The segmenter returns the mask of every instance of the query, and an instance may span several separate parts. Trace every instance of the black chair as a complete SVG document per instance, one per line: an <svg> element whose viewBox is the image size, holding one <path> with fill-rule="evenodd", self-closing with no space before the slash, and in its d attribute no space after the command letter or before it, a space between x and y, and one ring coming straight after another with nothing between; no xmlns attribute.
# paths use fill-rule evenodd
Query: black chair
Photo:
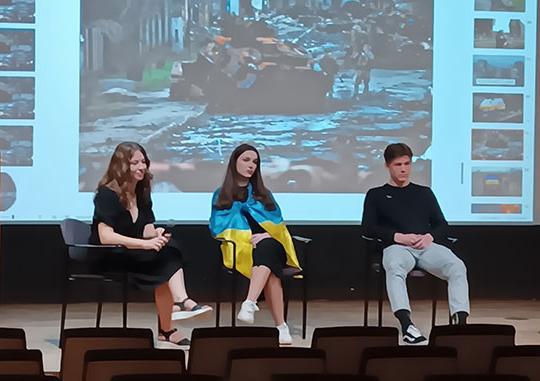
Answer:
<svg viewBox="0 0 540 381"><path fill-rule="evenodd" d="M514 374L529 377L531 381L540 381L540 345L523 345L519 346L514 346L498 347L494 349L493 354L490 374Z"/></svg>
<svg viewBox="0 0 540 381"><path fill-rule="evenodd" d="M167 374L165 373L161 374L154 373L150 374L140 374L118 375L112 377L110 381L221 381L224 379L216 376L204 375L195 375L187 374L183 375L177 374Z"/></svg>
<svg viewBox="0 0 540 381"><path fill-rule="evenodd" d="M279 348L278 332L276 328L269 327L213 327L211 328L196 328L192 331L187 370L189 374L209 375L220 377L225 377L227 373L228 355L231 350L245 348Z"/></svg>
<svg viewBox="0 0 540 381"><path fill-rule="evenodd" d="M25 331L20 328L5 328L1 327L0 330L0 349L26 349L26 340Z"/></svg>
<svg viewBox="0 0 540 381"><path fill-rule="evenodd" d="M465 374L487 374L491 364L494 348L504 346L514 346L516 330L512 325L488 324L468 324L466 325L459 325L437 326L432 328L429 339L429 345L434 346L454 347L457 351L459 372Z"/></svg>
<svg viewBox="0 0 540 381"><path fill-rule="evenodd" d="M426 377L424 381L530 381L529 377L514 375L492 375L482 374L478 375L472 374L457 374L455 375L435 375Z"/></svg>
<svg viewBox="0 0 540 381"><path fill-rule="evenodd" d="M377 377L361 375L353 374L313 374L309 373L307 374L274 374L272 377L272 381L378 381Z"/></svg>
<svg viewBox="0 0 540 381"><path fill-rule="evenodd" d="M295 271L294 269L286 268L283 273L284 277L285 319L287 319L288 311L288 305L287 280L289 279L302 281L302 338L306 339L307 311L307 306L308 298L307 294L308 268L309 247L312 239L298 236L293 236L293 240L298 258L302 268L301 272ZM236 327L236 300L238 284L238 271L236 271L236 244L234 241L221 238L216 238L216 240L221 242L221 245L232 245L233 249L233 265L231 270L221 265L223 270L217 275L218 283L217 288L218 292L216 306L216 327L220 327L220 306L222 299L221 291L223 282L222 279L224 274L232 278L231 297L230 301L231 305L231 326Z"/></svg>
<svg viewBox="0 0 540 381"><path fill-rule="evenodd" d="M382 327L382 317L384 293L386 288L385 283L384 268L382 262L382 254L383 248L381 240L363 234L362 238L365 243L366 253L366 273L364 277L365 281L364 290L364 326L368 326L368 318L370 295L370 287L371 273L375 274L377 278L378 317L378 326ZM437 303L441 281L440 279L419 268L414 268L408 275L408 279L426 279L431 282L432 298L432 327L435 326L436 321ZM453 244L458 241L456 238L448 238L448 241ZM449 324L451 324L451 317L449 313Z"/></svg>
<svg viewBox="0 0 540 381"><path fill-rule="evenodd" d="M51 375L0 375L0 381L59 381L59 378L55 376Z"/></svg>
<svg viewBox="0 0 540 381"><path fill-rule="evenodd" d="M60 368L60 378L64 381L81 381L83 376L84 369L84 359L87 352L91 350L102 349L135 348L150 349L154 347L153 331L145 328L117 328L107 327L105 328L79 328L65 329L62 334L61 343L62 352Z"/></svg>
<svg viewBox="0 0 540 381"><path fill-rule="evenodd" d="M360 366L360 374L375 376L381 381L423 381L426 376L433 375L437 375L454 374L458 373L457 357L457 352L454 348L442 347L418 346L401 346L397 347L390 347L368 348L364 351L363 357Z"/></svg>
<svg viewBox="0 0 540 381"><path fill-rule="evenodd" d="M306 348L291 347L289 348L251 348L231 350L229 353L229 362L228 375L225 379L232 381L271 381L274 374L313 373L325 373L325 352L321 350Z"/></svg>
<svg viewBox="0 0 540 381"><path fill-rule="evenodd" d="M324 350L326 354L326 372L332 374L356 374L364 352L367 348L376 347L398 346L398 340L399 332L397 328L391 327L336 327L316 328L313 333L311 348L320 349Z"/></svg>
<svg viewBox="0 0 540 381"><path fill-rule="evenodd" d="M0 375L44 375L42 353L40 350L32 349L33 350L25 349L7 349L3 350L0 350Z"/></svg>
<svg viewBox="0 0 540 381"><path fill-rule="evenodd" d="M84 359L83 381L110 381L112 377L119 375L138 374L156 374L160 373L184 375L186 373L185 364L185 354L183 350L163 349L156 349L152 348L148 349L139 348L137 349L121 349L91 350L86 352Z"/></svg>
<svg viewBox="0 0 540 381"><path fill-rule="evenodd" d="M95 265L103 255L122 255L125 249L121 246L115 245L94 245L89 243L89 240L91 232L90 225L75 219L64 219L60 225L63 239L66 246L65 267L65 274L62 286L62 306L60 332L60 338L64 330L67 310L67 303L68 293L71 282L80 281L89 281L97 283L98 287L97 309L96 316L96 327L100 326L102 307L102 303L103 285L113 282L120 282L122 285L122 307L123 311L122 315L123 327L127 328L127 304L128 276L127 272L117 273L101 273L95 270Z"/></svg>

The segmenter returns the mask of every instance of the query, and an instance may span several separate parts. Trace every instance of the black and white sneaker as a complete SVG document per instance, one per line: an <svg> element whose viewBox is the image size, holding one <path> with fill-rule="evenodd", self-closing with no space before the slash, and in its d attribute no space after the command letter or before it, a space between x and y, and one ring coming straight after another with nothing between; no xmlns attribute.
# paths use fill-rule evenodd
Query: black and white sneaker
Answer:
<svg viewBox="0 0 540 381"><path fill-rule="evenodd" d="M408 344L417 344L425 342L427 339L421 333L414 325L409 325L406 331L403 336L403 341Z"/></svg>

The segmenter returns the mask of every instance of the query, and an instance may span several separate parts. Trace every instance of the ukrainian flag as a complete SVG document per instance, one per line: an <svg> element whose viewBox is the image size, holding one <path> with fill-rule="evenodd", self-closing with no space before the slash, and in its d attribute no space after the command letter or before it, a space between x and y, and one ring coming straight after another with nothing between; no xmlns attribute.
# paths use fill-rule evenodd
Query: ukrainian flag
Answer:
<svg viewBox="0 0 540 381"><path fill-rule="evenodd" d="M281 243L285 250L287 259L286 265L301 270L296 254L292 238L283 220L280 208L275 201L276 209L271 211L265 209L262 203L253 198L252 185L248 184L248 196L245 202L234 201L230 209L223 210L217 209L216 205L220 189L215 190L212 200L212 208L210 220L210 230L213 237L234 241L236 245L236 269L246 277L250 278L253 265L252 253L253 249L251 242L252 233L247 220L241 212L248 212L258 224L274 239ZM223 241L221 247L224 266L232 270L233 264L233 245Z"/></svg>

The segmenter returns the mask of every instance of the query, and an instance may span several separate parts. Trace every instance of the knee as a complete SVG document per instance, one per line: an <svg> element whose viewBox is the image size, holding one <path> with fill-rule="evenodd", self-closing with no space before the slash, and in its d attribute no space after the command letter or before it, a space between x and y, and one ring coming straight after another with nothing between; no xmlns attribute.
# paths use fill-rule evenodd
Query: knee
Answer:
<svg viewBox="0 0 540 381"><path fill-rule="evenodd" d="M383 257L383 266L386 272L391 274L400 275L406 276L406 275L410 269L408 267L405 261L404 262L405 257L404 253L399 248L395 248L392 246L385 250Z"/></svg>
<svg viewBox="0 0 540 381"><path fill-rule="evenodd" d="M452 261L448 267L447 274L448 278L466 276L467 272L466 266L462 260L456 257L454 261Z"/></svg>

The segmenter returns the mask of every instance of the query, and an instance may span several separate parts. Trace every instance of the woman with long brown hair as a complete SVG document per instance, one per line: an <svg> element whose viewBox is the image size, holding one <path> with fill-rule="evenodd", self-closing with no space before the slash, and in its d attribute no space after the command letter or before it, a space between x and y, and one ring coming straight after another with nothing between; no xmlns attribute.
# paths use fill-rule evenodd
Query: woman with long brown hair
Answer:
<svg viewBox="0 0 540 381"><path fill-rule="evenodd" d="M260 155L254 146L243 144L235 149L230 158L222 187L215 191L212 203L212 212L210 220L210 228L212 235L234 241L236 245L236 269L250 280L248 294L238 315L239 320L252 324L254 320L254 313L259 310L256 302L264 290L265 300L270 308L274 321L279 332L279 340L281 344L292 344L292 339L284 317L283 290L281 280L284 268L288 266L300 270L300 268L291 237L284 223L279 206L269 190L265 187L260 168ZM226 267L233 268L233 246L223 242L222 246L223 260Z"/></svg>
<svg viewBox="0 0 540 381"><path fill-rule="evenodd" d="M152 210L150 161L143 147L137 143L123 142L117 146L111 158L107 171L99 183L94 200L95 207L92 227L91 242L98 244L119 245L129 249L119 255L105 256L100 264L103 270L127 270L136 285L142 288L153 288L160 326L158 339L181 345L189 345L189 340L185 338L172 326L172 321L188 318L212 310L207 306L201 306L188 297L184 283L183 262L182 255L171 235L162 228L154 226L155 217Z"/></svg>

